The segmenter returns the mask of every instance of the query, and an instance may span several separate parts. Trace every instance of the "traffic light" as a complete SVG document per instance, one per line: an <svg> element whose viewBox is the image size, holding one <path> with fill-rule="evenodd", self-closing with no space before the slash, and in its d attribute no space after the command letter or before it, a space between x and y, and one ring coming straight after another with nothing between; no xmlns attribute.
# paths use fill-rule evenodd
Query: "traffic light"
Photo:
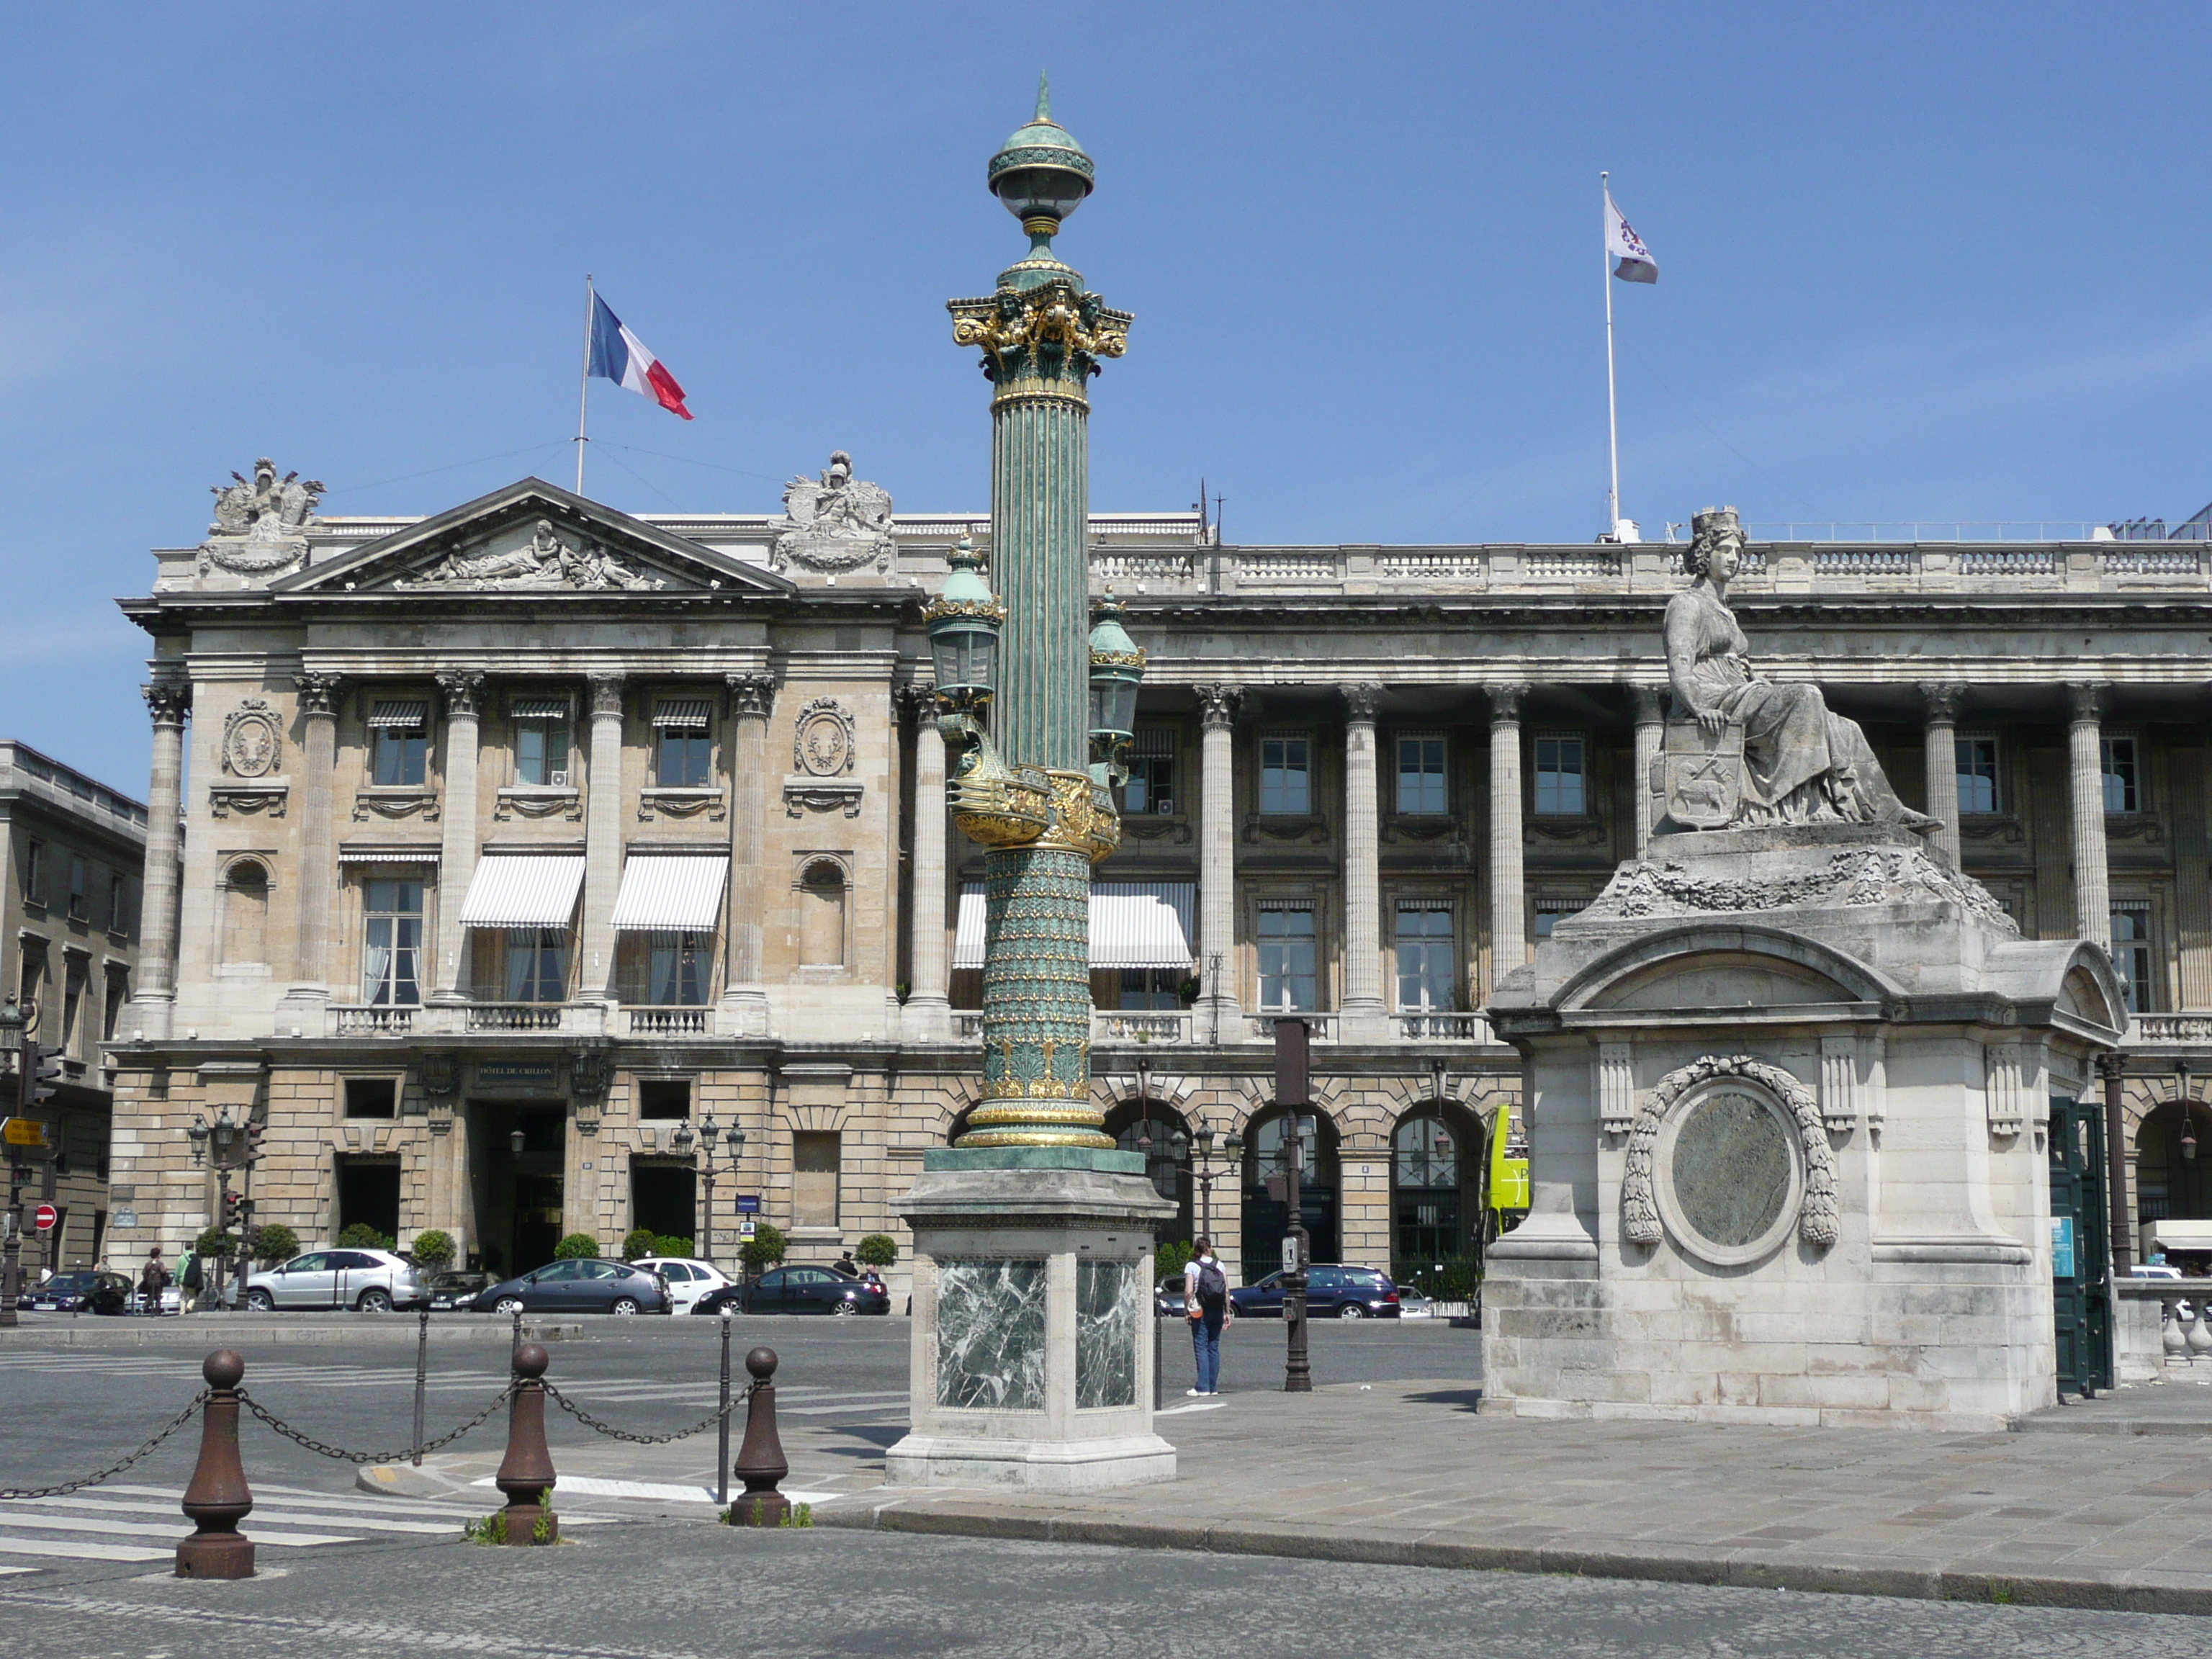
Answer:
<svg viewBox="0 0 2212 1659"><path fill-rule="evenodd" d="M240 1219L241 1200L240 1195L226 1188L220 1194L219 1231L227 1233L230 1232L238 1225Z"/></svg>
<svg viewBox="0 0 2212 1659"><path fill-rule="evenodd" d="M64 1057L60 1049L26 1042L21 1051L21 1102L26 1109L52 1098L64 1075Z"/></svg>
<svg viewBox="0 0 2212 1659"><path fill-rule="evenodd" d="M266 1131L266 1123L250 1116L245 1127L243 1150L239 1162L241 1167L251 1167L258 1163L264 1155L263 1139Z"/></svg>

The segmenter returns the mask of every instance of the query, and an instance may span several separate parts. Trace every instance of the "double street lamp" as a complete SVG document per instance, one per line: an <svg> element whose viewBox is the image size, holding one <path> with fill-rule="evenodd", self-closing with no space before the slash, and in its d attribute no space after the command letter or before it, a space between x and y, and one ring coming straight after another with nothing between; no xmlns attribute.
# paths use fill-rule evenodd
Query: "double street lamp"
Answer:
<svg viewBox="0 0 2212 1659"><path fill-rule="evenodd" d="M714 1183L720 1172L714 1162L715 1144L719 1135L726 1146L729 1169L734 1175L748 1136L735 1122L722 1130L709 1112L696 1133L688 1121L680 1123L671 1136L672 1149L688 1164L694 1156L695 1143L702 1161L698 1166L705 1186L705 1216L703 1231L695 1244L697 1255L712 1266Z"/></svg>
<svg viewBox="0 0 2212 1659"><path fill-rule="evenodd" d="M245 1285L252 1257L255 1233L251 1220L255 1204L241 1192L233 1193L229 1178L234 1172L248 1171L258 1158L258 1133L249 1115L234 1119L228 1103L219 1108L212 1123L198 1112L185 1132L191 1145L193 1168L211 1166L217 1176L216 1232L227 1235L235 1222L238 1231L235 1264L231 1269L239 1285ZM215 1257L217 1282L212 1288L219 1301L223 1295L224 1260Z"/></svg>

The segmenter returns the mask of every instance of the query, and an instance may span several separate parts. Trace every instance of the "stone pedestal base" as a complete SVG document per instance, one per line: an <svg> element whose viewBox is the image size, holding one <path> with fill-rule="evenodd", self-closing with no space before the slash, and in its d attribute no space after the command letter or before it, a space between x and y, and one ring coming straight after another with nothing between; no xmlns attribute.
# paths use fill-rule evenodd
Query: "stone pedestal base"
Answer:
<svg viewBox="0 0 2212 1659"><path fill-rule="evenodd" d="M912 1430L886 1456L891 1485L1013 1488L1066 1493L1173 1480L1175 1449L1152 1431L1152 1344L1149 1340L1152 1227L1173 1211L1145 1176L1140 1155L1060 1147L931 1151L921 1181L896 1206L915 1232L911 1361Z"/></svg>

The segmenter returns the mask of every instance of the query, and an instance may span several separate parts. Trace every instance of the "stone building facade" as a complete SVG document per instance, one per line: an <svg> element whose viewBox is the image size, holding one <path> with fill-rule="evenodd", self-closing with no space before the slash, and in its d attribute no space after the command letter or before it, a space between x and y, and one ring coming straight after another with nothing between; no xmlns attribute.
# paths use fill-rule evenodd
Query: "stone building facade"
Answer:
<svg viewBox="0 0 2212 1659"><path fill-rule="evenodd" d="M154 868L180 868L173 927L149 892L146 965L115 1046L118 1175L137 1195L132 1249L190 1240L215 1201L184 1131L225 1105L266 1116L258 1213L316 1241L358 1219L405 1237L434 1225L506 1267L579 1230L611 1249L634 1224L736 1249L742 1195L814 1260L899 1226L888 1207L975 1097L981 854L950 828L921 612L962 534L988 552L988 516L900 514L841 457L773 515L628 516L532 479L425 520L315 518L312 486L258 471L198 547L158 551L152 591L124 608L152 637ZM1286 1130L1269 1108L1271 1013L1310 1012L1317 1033L1307 1214L1318 1259L1413 1266L1473 1252L1490 1137L1514 1133L1521 1066L1480 1014L1495 979L1644 847L1662 714L1660 614L1684 579L1668 545L1222 546L1189 514L1093 516L1092 588L1113 587L1148 659L1120 850L1093 872L1093 1091L1125 1146L1150 1140L1161 1186L1254 1277L1271 1265L1287 1217L1266 1185ZM2212 887L2202 649L2211 568L2198 545L2093 542L1996 546L1762 544L1732 591L1773 677L1810 679L1866 727L1890 776L2030 936L2110 943L2137 1006L2127 1087L2140 1209L2212 1211L2179 1146L2178 1066L2212 1067ZM671 1137L709 1117L748 1136L734 1173L718 1154L714 1213ZM1215 1131L1210 1160L1176 1164L1173 1129Z"/></svg>
<svg viewBox="0 0 2212 1659"><path fill-rule="evenodd" d="M55 1157L31 1168L26 1201L52 1201L61 1213L58 1226L46 1234L27 1234L25 1261L32 1268L88 1267L102 1259L115 1206L110 1191L111 1075L104 1062L103 1045L122 1028L137 962L147 819L146 806L18 741L0 741L0 820L6 827L0 876L0 982L30 1017L26 1040L62 1050L62 1071L52 1097L30 1115L48 1122ZM1 1080L9 1091L0 1116L15 1112L15 1079Z"/></svg>

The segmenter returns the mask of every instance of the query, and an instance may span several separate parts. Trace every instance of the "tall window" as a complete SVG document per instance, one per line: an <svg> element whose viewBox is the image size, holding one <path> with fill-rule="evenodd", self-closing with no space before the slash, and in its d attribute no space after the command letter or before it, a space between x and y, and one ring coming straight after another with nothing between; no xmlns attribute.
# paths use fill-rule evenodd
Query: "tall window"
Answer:
<svg viewBox="0 0 2212 1659"><path fill-rule="evenodd" d="M1443 815L1449 811L1445 740L1441 734L1404 734L1396 738L1397 759L1396 811L1402 815Z"/></svg>
<svg viewBox="0 0 2212 1659"><path fill-rule="evenodd" d="M661 698L653 716L656 783L662 787L702 787L709 782L711 702L706 698Z"/></svg>
<svg viewBox="0 0 2212 1659"><path fill-rule="evenodd" d="M120 873L112 873L110 877L107 926L110 932L119 933L127 933L127 888L125 878Z"/></svg>
<svg viewBox="0 0 2212 1659"><path fill-rule="evenodd" d="M1550 938L1558 921L1586 908L1587 900L1569 898L1539 898L1534 904L1533 935L1539 939Z"/></svg>
<svg viewBox="0 0 2212 1659"><path fill-rule="evenodd" d="M1963 815L1994 815L2000 810L1997 776L1997 741L1994 736L1972 735L1958 737L1955 741L1957 787L1959 811Z"/></svg>
<svg viewBox="0 0 2212 1659"><path fill-rule="evenodd" d="M363 1001L376 1006L412 1005L420 1003L419 963L422 921L423 885L419 880L377 878L366 882L363 975Z"/></svg>
<svg viewBox="0 0 2212 1659"><path fill-rule="evenodd" d="M526 786L567 786L570 777L570 706L566 696L519 696L512 706L515 731L516 776Z"/></svg>
<svg viewBox="0 0 2212 1659"><path fill-rule="evenodd" d="M1279 733L1262 737L1260 812L1270 815L1306 815L1311 812L1310 763L1310 740L1307 737Z"/></svg>
<svg viewBox="0 0 2212 1659"><path fill-rule="evenodd" d="M260 963L266 960L266 933L269 908L269 878L264 866L249 858L232 865L226 875L222 896L222 962L227 965Z"/></svg>
<svg viewBox="0 0 2212 1659"><path fill-rule="evenodd" d="M1182 970L1168 969L1123 969L1119 970L1119 1007L1124 1010L1176 1010L1181 1006L1180 983L1184 975Z"/></svg>
<svg viewBox="0 0 2212 1659"><path fill-rule="evenodd" d="M70 885L68 897L68 915L74 920L88 920L88 873L86 860L81 855L71 854L69 864Z"/></svg>
<svg viewBox="0 0 2212 1659"><path fill-rule="evenodd" d="M1133 814L1169 815L1177 811L1175 780L1175 734L1172 727L1141 726L1135 732L1130 750L1130 775L1124 795L1125 811Z"/></svg>
<svg viewBox="0 0 2212 1659"><path fill-rule="evenodd" d="M38 904L45 902L45 845L40 841L32 840L27 842L22 866L22 897Z"/></svg>
<svg viewBox="0 0 2212 1659"><path fill-rule="evenodd" d="M2141 810L2137 742L2132 736L2106 736L2100 739L2105 808L2108 814L2135 814Z"/></svg>
<svg viewBox="0 0 2212 1659"><path fill-rule="evenodd" d="M1315 913L1310 906L1262 908L1258 916L1258 954L1261 1009L1265 1012L1306 1012L1315 1009L1316 989Z"/></svg>
<svg viewBox="0 0 2212 1659"><path fill-rule="evenodd" d="M419 786L426 782L428 703L426 698L379 700L373 707L369 722L371 780L377 786Z"/></svg>
<svg viewBox="0 0 2212 1659"><path fill-rule="evenodd" d="M846 957L846 886L842 870L837 865L824 859L810 865L803 873L799 896L801 916L800 939L802 966L843 966Z"/></svg>
<svg viewBox="0 0 2212 1659"><path fill-rule="evenodd" d="M2154 998L2149 908L2131 906L2114 908L2111 914L2114 965L2122 981L2126 1007L2132 1012L2152 1012Z"/></svg>
<svg viewBox="0 0 2212 1659"><path fill-rule="evenodd" d="M506 1000L522 1003L558 1003L565 1000L568 936L564 930L554 928L514 928L506 931Z"/></svg>
<svg viewBox="0 0 2212 1659"><path fill-rule="evenodd" d="M106 997L102 1012L102 1040L112 1040L115 1037L119 1018L130 999L128 969L112 965L106 970Z"/></svg>
<svg viewBox="0 0 2212 1659"><path fill-rule="evenodd" d="M66 960L64 973L64 994L60 1043L64 1051L73 1055L80 1054L81 1021L88 975L88 963L82 958L72 956Z"/></svg>
<svg viewBox="0 0 2212 1659"><path fill-rule="evenodd" d="M799 1131L793 1136L793 1223L799 1227L834 1228L839 1225L839 1184L842 1146L840 1133Z"/></svg>
<svg viewBox="0 0 2212 1659"><path fill-rule="evenodd" d="M1452 912L1449 905L1441 902L1400 900L1396 910L1395 943L1398 1009L1403 1012L1429 1012L1453 1008L1456 978Z"/></svg>
<svg viewBox="0 0 2212 1659"><path fill-rule="evenodd" d="M698 1006L706 1003L712 959L711 936L694 932L656 932L648 936L648 1003L659 1006Z"/></svg>
<svg viewBox="0 0 2212 1659"><path fill-rule="evenodd" d="M1580 736L1547 734L1535 738L1534 810L1539 815L1581 816L1587 812L1585 780L1585 743Z"/></svg>
<svg viewBox="0 0 2212 1659"><path fill-rule="evenodd" d="M1461 1150L1448 1125L1440 1117L1425 1115L1411 1118L1400 1124L1393 1138L1395 1249L1396 1261L1407 1270L1429 1267L1458 1257L1464 1249L1461 1224Z"/></svg>

